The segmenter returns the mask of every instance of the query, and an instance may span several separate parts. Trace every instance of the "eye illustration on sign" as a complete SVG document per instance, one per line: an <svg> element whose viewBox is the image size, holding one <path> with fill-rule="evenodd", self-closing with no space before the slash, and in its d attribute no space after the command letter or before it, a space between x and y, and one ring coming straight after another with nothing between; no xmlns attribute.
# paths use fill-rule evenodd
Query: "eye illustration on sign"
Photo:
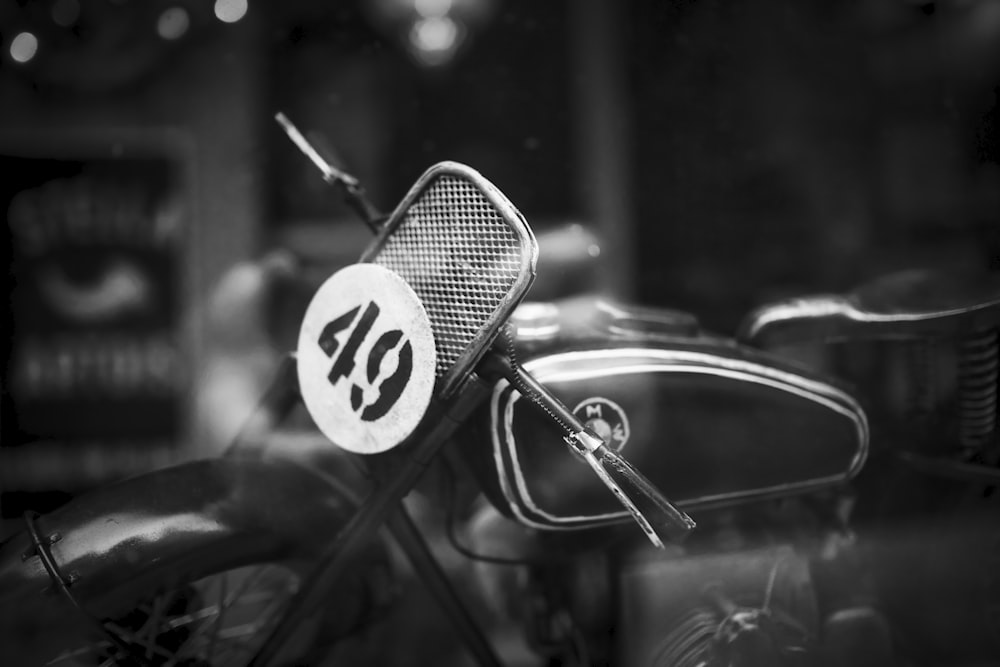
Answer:
<svg viewBox="0 0 1000 667"><path fill-rule="evenodd" d="M63 268L54 263L46 264L39 270L37 280L40 294L54 311L73 320L90 322L109 321L151 306L153 287L150 279L135 262L118 258L101 267L96 278L82 282L71 279Z"/></svg>
<svg viewBox="0 0 1000 667"><path fill-rule="evenodd" d="M323 284L308 307L299 336L297 362L300 386L305 404L321 431L339 447L359 453L375 453L388 450L403 442L418 425L428 405L433 388L436 353L430 321L418 297L400 276L379 265L359 264L342 269Z"/></svg>

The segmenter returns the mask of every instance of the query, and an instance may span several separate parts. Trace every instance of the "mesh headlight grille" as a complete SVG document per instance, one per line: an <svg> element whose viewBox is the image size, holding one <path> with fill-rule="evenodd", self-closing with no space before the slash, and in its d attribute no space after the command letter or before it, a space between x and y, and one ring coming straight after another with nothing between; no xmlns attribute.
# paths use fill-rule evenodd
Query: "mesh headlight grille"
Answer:
<svg viewBox="0 0 1000 667"><path fill-rule="evenodd" d="M469 370L495 335L499 327L527 289L533 276L537 247L534 239L520 215L503 195L473 170L454 163L442 163L429 170L414 187L387 224L387 232L366 259L390 269L401 275L420 297L430 318L437 348L437 375L441 393L449 394L453 383Z"/></svg>

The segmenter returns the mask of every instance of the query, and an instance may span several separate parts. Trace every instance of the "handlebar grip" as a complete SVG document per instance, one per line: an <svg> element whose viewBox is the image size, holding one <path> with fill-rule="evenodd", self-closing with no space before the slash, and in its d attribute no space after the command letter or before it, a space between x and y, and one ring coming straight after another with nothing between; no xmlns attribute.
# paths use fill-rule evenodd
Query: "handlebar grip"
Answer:
<svg viewBox="0 0 1000 667"><path fill-rule="evenodd" d="M602 444L600 448L600 461L605 464L605 469L613 470L633 488L655 507L659 519L655 524L661 527L672 540L679 541L694 529L696 525L692 518L673 504L644 476L629 462L616 451Z"/></svg>

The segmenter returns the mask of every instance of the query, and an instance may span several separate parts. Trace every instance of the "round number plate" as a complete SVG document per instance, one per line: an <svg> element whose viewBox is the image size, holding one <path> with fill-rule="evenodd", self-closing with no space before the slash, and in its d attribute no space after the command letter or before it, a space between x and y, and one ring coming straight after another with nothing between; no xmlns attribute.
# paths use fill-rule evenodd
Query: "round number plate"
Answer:
<svg viewBox="0 0 1000 667"><path fill-rule="evenodd" d="M426 411L434 388L436 352L430 320L418 296L398 274L375 264L356 264L338 271L321 286L308 307L300 330L297 352L298 376L304 403L320 430L336 445L353 452L368 454L386 451L402 443L415 429Z"/></svg>

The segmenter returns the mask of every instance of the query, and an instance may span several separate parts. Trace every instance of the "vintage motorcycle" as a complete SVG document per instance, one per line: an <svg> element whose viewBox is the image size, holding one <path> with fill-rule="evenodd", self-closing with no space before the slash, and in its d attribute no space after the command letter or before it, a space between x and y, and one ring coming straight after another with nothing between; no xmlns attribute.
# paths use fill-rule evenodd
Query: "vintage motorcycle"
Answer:
<svg viewBox="0 0 1000 667"><path fill-rule="evenodd" d="M736 340L705 333L688 314L582 298L556 303L522 303L535 270L537 250L533 234L515 207L475 170L445 162L427 170L388 218L379 216L353 178L329 166L285 120L290 135L378 234L360 262L335 274L316 292L303 320L298 344L264 406L279 416L301 401L334 448L304 457L234 449L225 457L186 463L96 490L45 516L25 515L25 529L0 543L0 619L11 664L392 664L414 662L412 655L392 654L376 631L392 608L401 563L427 587L478 664L518 662L495 646L496 628L517 628L536 664L697 665L890 663L925 646L947 646L946 637L972 637L957 655L967 662L995 655L986 606L975 627L958 627L965 616L906 607L916 598L968 591L978 567L996 557L996 545L942 568L897 568L918 546L958 555L989 532L977 514L972 529L952 530L948 500L940 500L933 521L906 499L886 511L878 477L868 473L869 419L861 403L838 379L758 347L848 336L882 319L832 310L834 299L780 304L756 312ZM868 311L888 310L892 322L972 322L996 330L998 299L980 294L962 307L941 306L936 316L912 315L905 300L883 302L877 289ZM477 565L472 589L451 583L431 541L442 535ZM909 460L951 476L972 469L995 481L989 465L906 450ZM404 498L416 491L445 519L441 525L415 519ZM886 516L917 524L865 547L863 529L883 529Z"/></svg>

